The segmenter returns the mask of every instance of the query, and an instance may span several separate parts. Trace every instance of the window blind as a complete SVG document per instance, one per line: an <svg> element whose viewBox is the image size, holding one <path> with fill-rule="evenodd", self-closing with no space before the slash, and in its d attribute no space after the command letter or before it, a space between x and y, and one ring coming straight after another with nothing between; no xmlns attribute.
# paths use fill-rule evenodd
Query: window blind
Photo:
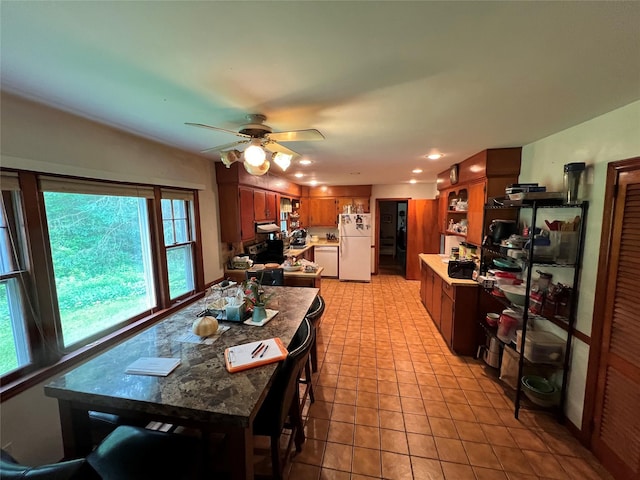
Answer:
<svg viewBox="0 0 640 480"><path fill-rule="evenodd" d="M41 176L39 179L40 190L49 192L106 195L145 198L154 198L154 193L153 187L149 186L123 184L64 178L45 176Z"/></svg>

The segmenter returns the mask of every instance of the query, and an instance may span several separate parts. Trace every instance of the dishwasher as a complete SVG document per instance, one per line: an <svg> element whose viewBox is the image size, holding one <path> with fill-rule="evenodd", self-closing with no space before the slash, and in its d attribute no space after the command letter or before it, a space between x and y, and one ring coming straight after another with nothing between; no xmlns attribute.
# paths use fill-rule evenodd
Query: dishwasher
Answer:
<svg viewBox="0 0 640 480"><path fill-rule="evenodd" d="M322 277L338 277L338 246L314 246L314 262L324 269L321 274Z"/></svg>

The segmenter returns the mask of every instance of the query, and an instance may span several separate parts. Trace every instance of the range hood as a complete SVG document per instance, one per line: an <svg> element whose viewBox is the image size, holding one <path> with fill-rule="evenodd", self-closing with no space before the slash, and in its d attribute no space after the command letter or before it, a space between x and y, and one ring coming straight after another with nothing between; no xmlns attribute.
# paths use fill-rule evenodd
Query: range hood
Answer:
<svg viewBox="0 0 640 480"><path fill-rule="evenodd" d="M280 232L280 226L277 225L273 223L269 222L270 223L256 223L255 229L257 234L258 233L269 233Z"/></svg>

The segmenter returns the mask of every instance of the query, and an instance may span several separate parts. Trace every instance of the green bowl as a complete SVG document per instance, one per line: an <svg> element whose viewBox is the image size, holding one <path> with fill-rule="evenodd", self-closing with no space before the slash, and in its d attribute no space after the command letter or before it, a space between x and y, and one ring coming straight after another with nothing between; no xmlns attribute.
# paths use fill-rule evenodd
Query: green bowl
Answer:
<svg viewBox="0 0 640 480"><path fill-rule="evenodd" d="M540 395L553 395L556 391L556 387L550 382L546 379L542 377L533 375L528 375L522 377L521 381L524 387L528 389L534 393Z"/></svg>

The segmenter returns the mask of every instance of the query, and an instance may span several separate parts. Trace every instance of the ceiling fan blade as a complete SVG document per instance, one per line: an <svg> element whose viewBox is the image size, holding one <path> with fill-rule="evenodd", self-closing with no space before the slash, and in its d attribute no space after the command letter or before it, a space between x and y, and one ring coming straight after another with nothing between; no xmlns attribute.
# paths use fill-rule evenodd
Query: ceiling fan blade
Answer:
<svg viewBox="0 0 640 480"><path fill-rule="evenodd" d="M185 122L185 125L192 126L214 130L232 134L238 136L242 137L251 138L250 136L242 133L222 128L198 123Z"/></svg>
<svg viewBox="0 0 640 480"><path fill-rule="evenodd" d="M206 153L214 151L221 151L229 149L239 145L245 144L250 142L247 140L242 140L230 143L213 147L203 150L200 151L200 153Z"/></svg>
<svg viewBox="0 0 640 480"><path fill-rule="evenodd" d="M315 129L307 129L305 130L299 130L295 131L281 132L271 133L267 135L269 139L281 142L308 141L324 140L325 138L319 130Z"/></svg>
<svg viewBox="0 0 640 480"><path fill-rule="evenodd" d="M300 154L283 146L272 140L264 144L264 148L274 153L278 152L290 155L294 158L300 157Z"/></svg>

